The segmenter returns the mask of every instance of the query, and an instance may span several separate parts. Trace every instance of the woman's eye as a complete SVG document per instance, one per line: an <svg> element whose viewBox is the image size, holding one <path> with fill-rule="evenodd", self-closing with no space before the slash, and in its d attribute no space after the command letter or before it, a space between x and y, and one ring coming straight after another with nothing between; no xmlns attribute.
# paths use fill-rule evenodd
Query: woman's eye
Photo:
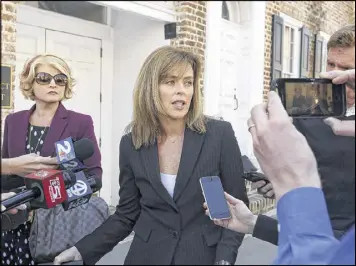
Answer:
<svg viewBox="0 0 356 266"><path fill-rule="evenodd" d="M169 85L174 85L174 81L172 80L170 80L165 83Z"/></svg>
<svg viewBox="0 0 356 266"><path fill-rule="evenodd" d="M187 81L186 83L185 81L185 86L189 87L193 85L193 82L191 81Z"/></svg>

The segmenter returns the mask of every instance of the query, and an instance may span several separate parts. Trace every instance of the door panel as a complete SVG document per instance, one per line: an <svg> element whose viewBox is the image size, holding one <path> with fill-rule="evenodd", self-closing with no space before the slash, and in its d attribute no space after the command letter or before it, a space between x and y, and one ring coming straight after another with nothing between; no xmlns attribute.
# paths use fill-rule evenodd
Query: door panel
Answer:
<svg viewBox="0 0 356 266"><path fill-rule="evenodd" d="M29 59L39 54L45 54L45 29L33 26L25 25L17 22L16 27L16 66L15 64L16 72L15 84L14 101L14 110L15 112L23 110L28 109L35 103L30 100L25 100L23 95L19 88L19 75L22 71L24 67L25 62Z"/></svg>
<svg viewBox="0 0 356 266"><path fill-rule="evenodd" d="M76 84L74 88L74 93L72 98L62 102L67 109L86 114L91 116L94 122L95 133L98 141L100 137L100 102L101 80L101 58L100 54L101 44L101 40L60 32L50 30L46 30L46 53L54 54L63 58L69 65L76 80Z"/></svg>
<svg viewBox="0 0 356 266"><path fill-rule="evenodd" d="M250 90L248 78L248 73L249 69L245 69L249 58L248 46L246 48L246 39L248 36L243 26L224 20L221 20L221 75L220 96L219 107L220 115L227 121L231 123L240 147L242 154L250 156L252 143L247 128L247 122L250 112Z"/></svg>

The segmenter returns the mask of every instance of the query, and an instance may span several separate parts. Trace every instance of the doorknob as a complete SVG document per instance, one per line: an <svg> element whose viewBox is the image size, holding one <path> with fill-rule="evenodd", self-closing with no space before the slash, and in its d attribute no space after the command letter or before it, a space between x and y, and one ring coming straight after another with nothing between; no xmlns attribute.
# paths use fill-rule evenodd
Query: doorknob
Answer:
<svg viewBox="0 0 356 266"><path fill-rule="evenodd" d="M238 108L238 100L236 96L236 88L234 88L234 101L235 105L234 110L237 110Z"/></svg>

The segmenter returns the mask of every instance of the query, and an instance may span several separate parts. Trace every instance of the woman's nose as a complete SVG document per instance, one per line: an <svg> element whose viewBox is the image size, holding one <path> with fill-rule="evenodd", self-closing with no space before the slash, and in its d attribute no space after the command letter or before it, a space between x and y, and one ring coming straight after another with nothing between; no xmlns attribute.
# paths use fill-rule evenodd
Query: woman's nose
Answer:
<svg viewBox="0 0 356 266"><path fill-rule="evenodd" d="M179 81L176 85L176 93L182 93L184 90L184 84L180 82Z"/></svg>
<svg viewBox="0 0 356 266"><path fill-rule="evenodd" d="M53 78L52 79L49 85L51 87L56 87L56 84Z"/></svg>

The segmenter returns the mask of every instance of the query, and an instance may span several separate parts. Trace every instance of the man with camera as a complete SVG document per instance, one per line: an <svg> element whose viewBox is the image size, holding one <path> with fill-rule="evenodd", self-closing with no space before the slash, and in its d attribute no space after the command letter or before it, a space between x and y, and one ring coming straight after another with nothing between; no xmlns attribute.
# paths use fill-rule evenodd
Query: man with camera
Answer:
<svg viewBox="0 0 356 266"><path fill-rule="evenodd" d="M252 214L244 203L227 194L226 197L233 217L228 220L214 220L215 224L243 233L254 233L257 227L263 228L268 235L275 231L274 239L278 238L278 256L274 264L322 264L355 265L355 228L353 223L347 233L339 241L334 238L320 179L318 174L317 161L305 137L295 129L278 96L275 92L270 92L268 96L268 103L259 105L253 108L249 122L249 130L252 135L255 155L260 164L261 168L269 179L270 183L273 187L277 203L277 214L280 226L279 233L275 230L277 221L270 218L269 222L264 224L258 217ZM331 127L333 133L350 138L355 138L355 120L343 121L331 117L324 120L325 124ZM330 78L335 83L355 82L355 69L346 71L334 71L321 75L325 78Z"/></svg>
<svg viewBox="0 0 356 266"><path fill-rule="evenodd" d="M319 173L321 178L324 192L335 237L340 238L355 222L355 149L355 139L341 136L335 136L330 129L321 118L299 118L294 120L294 124L299 131L305 136L317 160ZM326 71L340 70L341 71L351 70L355 68L355 25L350 25L342 28L333 34L328 43L327 67ZM355 83L351 81L346 81L347 110L345 116L339 119L346 120L355 120ZM274 197L274 191L271 184L264 181L259 181L252 184L252 189L257 188L259 193L269 198ZM328 78L325 74L321 77Z"/></svg>

